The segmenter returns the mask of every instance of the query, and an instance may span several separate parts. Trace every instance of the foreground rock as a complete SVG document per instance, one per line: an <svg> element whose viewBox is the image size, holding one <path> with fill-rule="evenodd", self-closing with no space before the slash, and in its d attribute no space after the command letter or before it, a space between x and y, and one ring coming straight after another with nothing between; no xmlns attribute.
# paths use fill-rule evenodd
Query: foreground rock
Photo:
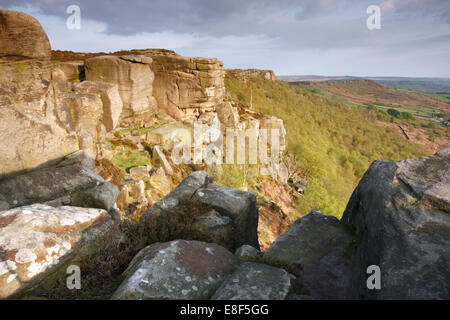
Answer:
<svg viewBox="0 0 450 320"><path fill-rule="evenodd" d="M69 205L84 207L99 208L109 210L113 207L119 192L118 188L105 180L94 172L94 163L92 159L81 151L79 151L66 157L54 166L37 170L0 181L0 210L5 210L11 208L37 203L46 203L54 206Z"/></svg>
<svg viewBox="0 0 450 320"><path fill-rule="evenodd" d="M247 245L243 245L236 250L235 254L238 258L241 263L246 262L258 262L263 259L262 258L263 256L262 252L251 246Z"/></svg>
<svg viewBox="0 0 450 320"><path fill-rule="evenodd" d="M216 239L221 239L219 243L228 249L234 251L242 245L247 244L259 249L257 230L258 220L258 210L256 206L256 198L254 194L236 189L211 184L211 179L207 173L202 171L196 171L189 176L184 180L164 198L154 204L141 218L141 224L151 226L154 222L154 218L167 218L169 221L170 216L179 211L188 202L190 207L207 208L207 212L199 212L196 223L193 224L192 235L196 240L207 241L219 241ZM186 212L185 214L193 214L193 212ZM210 212L212 208L215 212Z"/></svg>
<svg viewBox="0 0 450 320"><path fill-rule="evenodd" d="M56 208L40 204L37 204L0 212L0 298L16 297L20 294L35 289L52 288L53 283L58 279L55 275L59 272L63 272L63 277L67 277L65 268L70 264L80 262L86 256L102 250L98 245L101 240L106 238L114 229L115 223L105 210L97 209L89 209L67 206Z"/></svg>
<svg viewBox="0 0 450 320"><path fill-rule="evenodd" d="M351 299L450 299L450 293L450 191L450 149L445 149L432 156L395 162L375 161L363 177L352 196L343 216L342 220L356 229L357 243L354 257ZM366 269L373 264L379 266L381 274L381 290L368 290L366 283L368 276Z"/></svg>
<svg viewBox="0 0 450 320"><path fill-rule="evenodd" d="M247 262L240 265L232 275L228 277L212 298L214 300L282 300L286 299L292 290L294 277L282 269L258 263Z"/></svg>
<svg viewBox="0 0 450 320"><path fill-rule="evenodd" d="M219 213L232 219L235 232L233 251L245 244L247 244L259 249L257 229L258 221L258 210L256 206L256 196L252 193L228 187L211 184L204 188L198 189L194 195L193 200L203 204L212 206Z"/></svg>
<svg viewBox="0 0 450 320"><path fill-rule="evenodd" d="M348 227L342 224L334 217L324 215L319 211L313 210L310 214L296 221L289 230L277 238L263 256L266 263L282 267L289 271L296 276L296 289L299 293L308 295L315 299L345 299L350 285L351 275L350 257L347 252L351 249L352 237Z"/></svg>
<svg viewBox="0 0 450 320"><path fill-rule="evenodd" d="M185 300L200 299L209 299L224 280L237 267L238 261L234 255L222 247L215 244L193 241L178 240L170 242L153 244L141 250L133 260L125 272L126 278L114 294L112 299L181 299Z"/></svg>

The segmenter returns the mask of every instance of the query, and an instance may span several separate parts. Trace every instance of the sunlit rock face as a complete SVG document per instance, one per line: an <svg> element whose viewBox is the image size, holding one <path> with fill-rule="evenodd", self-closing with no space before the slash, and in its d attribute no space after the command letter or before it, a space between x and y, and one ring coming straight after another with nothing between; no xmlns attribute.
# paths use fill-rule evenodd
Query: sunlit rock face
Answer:
<svg viewBox="0 0 450 320"><path fill-rule="evenodd" d="M51 276L60 271L65 272L65 268L71 263L75 263L82 260L86 256L101 249L98 244L113 230L115 223L107 212L101 209L91 209L65 206L57 208L40 204L30 205L0 212L0 298L16 297L22 293L32 289L36 284L40 287L51 286L56 278Z"/></svg>
<svg viewBox="0 0 450 320"><path fill-rule="evenodd" d="M0 10L0 40L1 44L0 49L0 57L15 60L34 59L47 61L50 60L51 53L51 49L48 37L39 22L34 18L24 13L20 12L5 10Z"/></svg>
<svg viewBox="0 0 450 320"><path fill-rule="evenodd" d="M202 112L214 110L215 106L223 102L225 87L224 83L225 73L222 62L216 59L183 57L175 54L159 54L149 53L153 60L153 69L155 74L154 89L154 95L158 103L159 108L165 110L169 115L178 120L190 121L197 117Z"/></svg>
<svg viewBox="0 0 450 320"><path fill-rule="evenodd" d="M123 127L135 127L143 124L156 115L156 101L153 96L153 88L154 74L152 68L152 58L144 56L131 55L119 56L102 56L93 58L86 60L85 67L86 80L104 82L117 85L120 96L123 103L123 109L120 115L120 125Z"/></svg>

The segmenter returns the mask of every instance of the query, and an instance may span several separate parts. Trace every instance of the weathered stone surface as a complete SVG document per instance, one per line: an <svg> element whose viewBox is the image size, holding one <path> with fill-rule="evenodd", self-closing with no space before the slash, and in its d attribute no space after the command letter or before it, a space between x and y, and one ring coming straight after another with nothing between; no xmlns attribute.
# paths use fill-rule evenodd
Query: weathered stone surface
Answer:
<svg viewBox="0 0 450 320"><path fill-rule="evenodd" d="M94 94L74 93L70 94L68 99L74 128L77 134L79 142L79 147L94 159L96 158L96 147L95 149L97 128L102 124L103 114L103 103L99 96Z"/></svg>
<svg viewBox="0 0 450 320"><path fill-rule="evenodd" d="M41 166L48 165L66 155L79 149L78 140L75 132L70 125L70 111L65 100L65 90L67 86L58 79L53 80L48 63L35 60L6 62L0 64L0 107L2 111L0 115L0 176L15 174Z"/></svg>
<svg viewBox="0 0 450 320"><path fill-rule="evenodd" d="M273 265L283 267L297 277L296 282L296 288L303 292L297 292L309 295L315 299L346 299L351 279L351 271L350 258L347 252L351 249L353 238L348 228L335 217L323 215L320 211L314 210L309 214L297 220L290 229L281 235L277 239L264 254L264 262Z"/></svg>
<svg viewBox="0 0 450 320"><path fill-rule="evenodd" d="M178 124L167 124L152 130L146 134L145 141L146 145L152 148L156 145L159 145L161 149L171 151L174 147L176 143L180 142L187 143L191 143L192 135L192 130L182 127Z"/></svg>
<svg viewBox="0 0 450 320"><path fill-rule="evenodd" d="M251 79L254 78L262 78L262 79L275 81L277 78L275 74L272 70L246 69L248 70L236 69L228 69L227 71L229 75L238 79L241 81L246 82Z"/></svg>
<svg viewBox="0 0 450 320"><path fill-rule="evenodd" d="M51 52L50 43L46 34L39 22L34 18L27 14L21 12L6 10L0 10L0 58L3 58L19 60L27 59L50 60Z"/></svg>
<svg viewBox="0 0 450 320"><path fill-rule="evenodd" d="M117 187L111 184L93 172L92 161L83 152L78 152L52 167L37 170L0 181L0 200L8 203L8 207L12 208L35 203L42 203L47 202L53 205L65 205L76 204L77 206L103 208L107 210L111 209L119 192Z"/></svg>
<svg viewBox="0 0 450 320"><path fill-rule="evenodd" d="M85 60L85 68L86 80L104 82L117 85L121 99L123 103L123 110L120 116L120 126L140 126L145 120L154 116L156 107L156 102L152 95L154 75L152 69L151 58L136 56L123 56L119 57L113 56L101 56Z"/></svg>
<svg viewBox="0 0 450 320"><path fill-rule="evenodd" d="M131 179L135 180L139 180L148 181L150 178L150 171L151 167L147 165L148 166L139 166L131 168L130 168L129 172Z"/></svg>
<svg viewBox="0 0 450 320"><path fill-rule="evenodd" d="M125 272L126 277L111 299L181 299L185 300L198 299L209 299L227 276L236 268L238 261L230 252L216 244L194 241L177 240L170 242L153 244L141 250L132 261Z"/></svg>
<svg viewBox="0 0 450 320"><path fill-rule="evenodd" d="M111 84L102 82L88 81L83 81L83 82L73 85L73 87L76 92L88 94L95 94L99 96L103 104L102 111L103 116L102 121L105 126L107 131L111 131L118 125L120 116L123 108L123 104L116 84Z"/></svg>
<svg viewBox="0 0 450 320"><path fill-rule="evenodd" d="M159 147L160 146L155 146L152 151L152 163L157 166L161 166L168 175L172 175L173 174L173 170L171 166L166 157Z"/></svg>
<svg viewBox="0 0 450 320"><path fill-rule="evenodd" d="M244 191L219 185L209 184L208 186L197 190L192 198L193 201L212 206L219 213L232 219L235 232L233 251L245 243L259 249L257 230L258 220L258 210L256 206L256 198L254 194Z"/></svg>
<svg viewBox="0 0 450 320"><path fill-rule="evenodd" d="M156 169L151 176L149 180L152 186L163 195L164 195L168 194L171 190L171 186L170 182L167 177L165 171L161 166L160 168Z"/></svg>
<svg viewBox="0 0 450 320"><path fill-rule="evenodd" d="M220 245L230 250L234 247L234 243L233 239L234 235L234 229L232 224L232 220L228 217L222 216L214 210L210 210L209 212L196 218L196 220L192 226L192 233L195 234L198 239L202 239L203 241L215 243Z"/></svg>
<svg viewBox="0 0 450 320"><path fill-rule="evenodd" d="M170 211L176 208L176 207L192 198L192 197L197 190L208 185L212 181L207 172L201 171L195 171L186 178L174 189L166 196L162 199L156 202L140 219L141 223L145 224L148 218L154 216L166 215L170 214Z"/></svg>
<svg viewBox="0 0 450 320"><path fill-rule="evenodd" d="M95 169L96 173L107 181L117 186L120 186L123 182L125 178L125 174L123 170L116 166L112 161L108 159L103 158L97 161L96 162L96 167Z"/></svg>
<svg viewBox="0 0 450 320"><path fill-rule="evenodd" d="M189 58L176 55L150 54L153 59L153 66L155 74L154 88L155 92L155 96L159 107L165 110L168 114L176 119L185 121L194 119L198 115L200 110L213 110L215 105L222 103L225 89L224 82L225 73L222 62L216 59L196 58Z"/></svg>
<svg viewBox="0 0 450 320"><path fill-rule="evenodd" d="M445 149L432 156L395 162L375 161L367 171L354 192L344 213L342 220L356 229L356 249L354 253L351 298L388 299L450 299L450 252L450 149ZM371 265L380 266L381 278L381 290L368 290L366 284L368 276L366 270Z"/></svg>
<svg viewBox="0 0 450 320"><path fill-rule="evenodd" d="M148 203L145 191L145 185L144 181L140 180L127 180L121 185L120 190L116 203L119 210L127 214L132 214L136 210L146 206Z"/></svg>
<svg viewBox="0 0 450 320"><path fill-rule="evenodd" d="M59 271L65 272L65 267L75 261L82 261L83 257L101 250L97 245L98 241L114 230L115 223L105 210L80 208L67 206L56 208L40 204L33 205L0 212L0 298L15 297L23 292L31 290L35 287L45 286L50 288L55 280L52 274Z"/></svg>
<svg viewBox="0 0 450 320"><path fill-rule="evenodd" d="M67 82L77 82L83 80L84 74L84 63L82 62L65 62L57 65L63 72L65 74Z"/></svg>
<svg viewBox="0 0 450 320"><path fill-rule="evenodd" d="M211 299L215 300L285 300L292 290L294 277L284 270L279 268L274 267L263 264L251 262L246 262L239 265L235 272L227 278L221 286L215 293Z"/></svg>
<svg viewBox="0 0 450 320"><path fill-rule="evenodd" d="M216 106L216 111L219 119L222 124L227 127L235 127L238 125L239 121L239 116L238 112L234 109L230 102L224 102Z"/></svg>
<svg viewBox="0 0 450 320"><path fill-rule="evenodd" d="M261 261L263 256L262 252L255 248L249 245L243 245L237 249L235 253L241 263L246 262L257 262Z"/></svg>

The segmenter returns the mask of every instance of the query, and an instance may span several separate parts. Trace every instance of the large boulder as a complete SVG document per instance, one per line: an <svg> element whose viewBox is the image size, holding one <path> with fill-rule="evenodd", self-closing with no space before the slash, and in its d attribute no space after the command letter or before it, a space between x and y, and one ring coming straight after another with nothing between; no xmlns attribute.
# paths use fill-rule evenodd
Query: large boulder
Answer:
<svg viewBox="0 0 450 320"><path fill-rule="evenodd" d="M200 58L190 58L184 57L174 54L155 54L149 53L153 60L153 65L155 76L154 86L155 96L159 107L163 109L171 116L178 120L188 121L194 119L203 111L207 110L212 111L215 105L222 103L225 90L224 80L225 74L222 62L216 59Z"/></svg>
<svg viewBox="0 0 450 320"><path fill-rule="evenodd" d="M221 286L215 293L212 298L214 300L285 300L293 290L293 281L294 277L284 270L279 268L274 267L259 263L250 262L246 262L239 265L235 272L227 278Z"/></svg>
<svg viewBox="0 0 450 320"><path fill-rule="evenodd" d="M254 194L236 189L211 184L211 179L205 171L195 171L183 181L173 190L162 199L153 204L140 220L143 225L151 227L155 224L155 219L159 219L158 223L163 224L165 220L169 224L175 223L170 219L177 215L186 215L182 220L186 222L188 218L193 220L193 224L184 226L192 229L189 233L193 239L204 241L217 241L228 249L234 251L243 244L247 244L259 249L257 229L258 221L258 210L256 206L256 198Z"/></svg>
<svg viewBox="0 0 450 320"><path fill-rule="evenodd" d="M102 121L107 131L113 130L118 124L120 115L122 111L123 105L118 89L118 85L109 83L90 81L85 81L73 85L74 91L85 94L94 94L99 96L102 102Z"/></svg>
<svg viewBox="0 0 450 320"><path fill-rule="evenodd" d="M196 190L206 186L212 181L207 172L201 171L195 171L186 178L174 189L167 195L162 199L155 203L140 219L141 223L145 225L150 218L157 216L166 216L170 215L170 212L174 210L192 197Z"/></svg>
<svg viewBox="0 0 450 320"><path fill-rule="evenodd" d="M97 209L90 209L64 206L56 208L40 204L30 205L5 211L0 211L0 298L17 298L20 294L31 292L35 289L44 290L44 288L51 289L60 277L67 277L66 270L68 265L83 263L83 259L102 250L98 244L102 239L106 240L115 230L115 222L105 210Z"/></svg>
<svg viewBox="0 0 450 320"><path fill-rule="evenodd" d="M120 125L124 127L133 127L140 126L155 115L156 102L152 95L153 87L154 74L152 70L152 59L149 57L129 55L127 56L103 56L87 59L85 63L85 68L86 80L110 83L118 86L118 90L123 104L123 110L120 116Z"/></svg>
<svg viewBox="0 0 450 320"><path fill-rule="evenodd" d="M0 10L0 58L4 58L20 60L25 59L50 60L51 52L50 42L40 23L36 19L29 15L21 12L5 10Z"/></svg>
<svg viewBox="0 0 450 320"><path fill-rule="evenodd" d="M277 238L265 253L263 258L266 263L284 268L296 276L296 293L306 294L315 299L346 299L351 279L350 251L353 240L350 229L334 217L323 215L319 210L314 210L309 214L297 220L290 229Z"/></svg>
<svg viewBox="0 0 450 320"><path fill-rule="evenodd" d="M80 151L67 157L54 166L36 170L17 176L5 179L0 181L0 204L3 204L3 209L7 209L35 203L47 203L54 206L65 205L73 205L77 206L99 208L109 210L113 207L119 192L118 188L105 180L94 172L94 163L92 159L82 151Z"/></svg>
<svg viewBox="0 0 450 320"><path fill-rule="evenodd" d="M341 219L356 230L357 244L354 254L351 298L360 299L450 299L450 214L450 149L445 149L431 156L417 159L411 159L397 162L375 161L367 171L354 192ZM380 270L381 289L368 289L367 282L370 275L366 270L373 265L378 266Z"/></svg>
<svg viewBox="0 0 450 320"><path fill-rule="evenodd" d="M256 205L256 197L253 193L223 186L213 184L209 184L207 187L198 189L191 200L213 207L219 214L231 218L235 230L233 251L245 244L247 244L259 249L257 229L258 223L258 209Z"/></svg>
<svg viewBox="0 0 450 320"><path fill-rule="evenodd" d="M4 177L11 174L15 174L49 164L72 152L79 150L78 138L72 125L69 104L66 98L68 87L64 80L58 72L51 72L49 62L34 60L19 60L0 63L0 107L1 111L0 116L0 176Z"/></svg>
<svg viewBox="0 0 450 320"><path fill-rule="evenodd" d="M234 244L233 238L235 234L232 221L229 217L223 216L218 213L213 209L201 215L196 218L192 226L192 232L195 236L204 241L215 243L220 245L226 248L233 248Z"/></svg>
<svg viewBox="0 0 450 320"><path fill-rule="evenodd" d="M263 256L262 252L255 248L249 245L243 245L237 249L235 253L241 263L244 262L257 262L261 261Z"/></svg>
<svg viewBox="0 0 450 320"><path fill-rule="evenodd" d="M192 300L209 299L224 280L237 267L238 261L231 252L215 244L195 241L178 240L170 242L153 244L141 250L132 261L125 272L126 277L111 299L132 299L175 300Z"/></svg>

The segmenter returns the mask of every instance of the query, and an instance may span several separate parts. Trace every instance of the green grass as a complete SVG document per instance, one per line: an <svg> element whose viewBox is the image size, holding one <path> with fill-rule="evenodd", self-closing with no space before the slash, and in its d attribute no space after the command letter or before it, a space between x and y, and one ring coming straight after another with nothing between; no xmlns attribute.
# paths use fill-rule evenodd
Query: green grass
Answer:
<svg viewBox="0 0 450 320"><path fill-rule="evenodd" d="M397 89L398 91L416 93L425 96L450 104L450 93L432 93L417 91L410 90L404 89Z"/></svg>
<svg viewBox="0 0 450 320"><path fill-rule="evenodd" d="M123 170L128 172L130 168L134 167L139 166L151 165L151 160L149 154L145 151L134 150L129 147L125 146L115 146L114 148L113 163Z"/></svg>
<svg viewBox="0 0 450 320"><path fill-rule="evenodd" d="M262 113L276 116L284 120L287 133L287 152L294 154L302 169L307 175L308 187L305 193L295 204L299 216L306 214L313 208L317 208L328 214L341 217L350 196L359 180L372 162L379 159L390 160L397 160L422 156L426 153L421 147L403 139L397 132L389 128L375 126L376 113L360 108L353 108L346 105L321 96L317 93L279 81L273 81L255 80L246 84L235 79L226 79L227 92L234 101L239 101L248 106L250 105L250 91L253 91L253 109Z"/></svg>

